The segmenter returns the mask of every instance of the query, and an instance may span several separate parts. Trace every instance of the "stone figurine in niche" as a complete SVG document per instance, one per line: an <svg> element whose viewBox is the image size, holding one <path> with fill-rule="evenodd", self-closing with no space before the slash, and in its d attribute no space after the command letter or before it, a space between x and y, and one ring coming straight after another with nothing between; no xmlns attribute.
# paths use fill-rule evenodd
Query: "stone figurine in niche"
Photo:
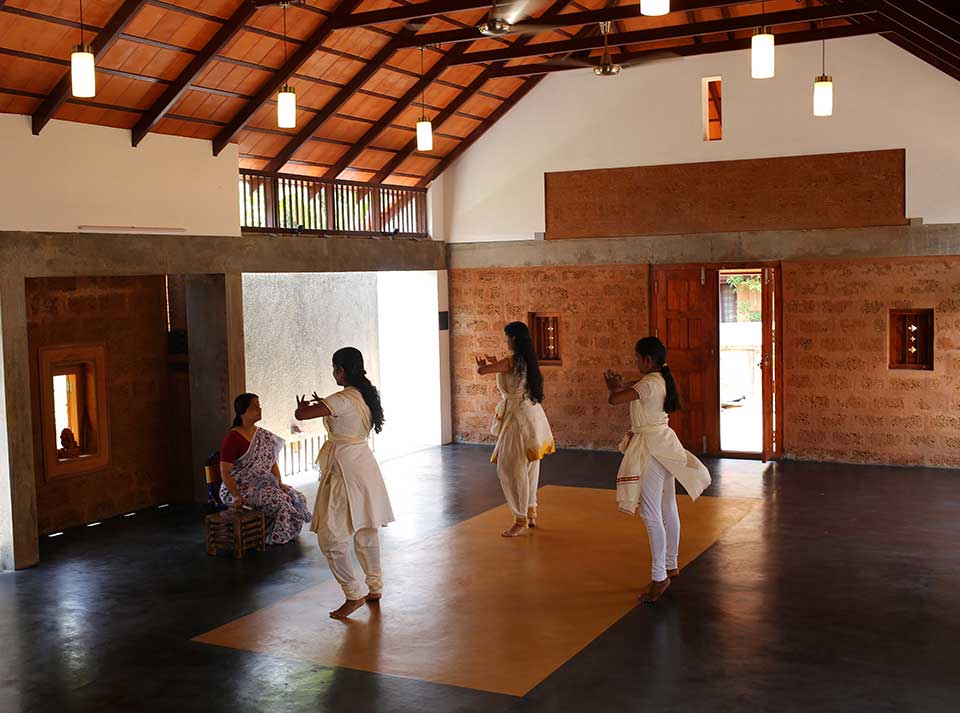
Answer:
<svg viewBox="0 0 960 713"><path fill-rule="evenodd" d="M59 459L64 460L74 458L78 458L82 456L82 452L73 432L70 428L64 428L61 432L59 437L62 447L57 452Z"/></svg>

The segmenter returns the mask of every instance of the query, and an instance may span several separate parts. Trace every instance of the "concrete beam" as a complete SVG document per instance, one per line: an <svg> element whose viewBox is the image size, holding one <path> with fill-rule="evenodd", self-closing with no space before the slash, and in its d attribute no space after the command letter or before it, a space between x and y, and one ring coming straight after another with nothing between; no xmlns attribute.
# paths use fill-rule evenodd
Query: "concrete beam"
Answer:
<svg viewBox="0 0 960 713"><path fill-rule="evenodd" d="M652 264L729 263L786 260L809 260L960 255L960 224L941 224L828 230L774 231L611 238L456 243L447 245L447 261L450 269L501 267L551 266L602 264Z"/></svg>
<svg viewBox="0 0 960 713"><path fill-rule="evenodd" d="M266 235L236 237L224 236L46 233L0 231L0 274L13 274L22 277L166 274L220 274L258 272L336 272L406 270L436 270L445 268L444 245L438 242L425 241L353 238L322 238L310 236Z"/></svg>
<svg viewBox="0 0 960 713"><path fill-rule="evenodd" d="M4 569L20 569L38 564L39 550L29 366L30 362L27 338L25 287L23 277L0 276L0 508L0 566Z"/></svg>

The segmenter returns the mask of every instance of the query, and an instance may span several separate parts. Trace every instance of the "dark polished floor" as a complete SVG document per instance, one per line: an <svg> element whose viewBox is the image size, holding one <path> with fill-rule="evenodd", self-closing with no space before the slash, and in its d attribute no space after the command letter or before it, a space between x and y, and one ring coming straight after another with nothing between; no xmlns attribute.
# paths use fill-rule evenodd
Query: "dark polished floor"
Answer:
<svg viewBox="0 0 960 713"><path fill-rule="evenodd" d="M40 568L0 575L0 711L63 712L378 711L512 711L692 711L851 712L960 711L960 472L792 463L767 466L747 461L711 461L716 482L707 495L761 498L764 503L687 568L667 599L655 608L637 607L522 699L407 679L317 665L191 642L191 638L300 591L330 576L312 538L305 532L299 542L239 561L205 555L197 512L185 506L155 509L44 541ZM399 521L385 531L386 553L502 503L487 447L450 446L391 461L384 466ZM609 487L618 462L614 454L563 452L545 462L542 484Z"/></svg>

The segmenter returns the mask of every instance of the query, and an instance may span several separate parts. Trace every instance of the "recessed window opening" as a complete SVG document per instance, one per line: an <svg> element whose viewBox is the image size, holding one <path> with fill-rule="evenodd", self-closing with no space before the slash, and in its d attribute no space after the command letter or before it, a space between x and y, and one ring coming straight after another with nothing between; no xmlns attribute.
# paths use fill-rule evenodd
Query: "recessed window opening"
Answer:
<svg viewBox="0 0 960 713"><path fill-rule="evenodd" d="M704 141L721 141L723 136L722 119L722 77L709 77L702 80L703 134Z"/></svg>

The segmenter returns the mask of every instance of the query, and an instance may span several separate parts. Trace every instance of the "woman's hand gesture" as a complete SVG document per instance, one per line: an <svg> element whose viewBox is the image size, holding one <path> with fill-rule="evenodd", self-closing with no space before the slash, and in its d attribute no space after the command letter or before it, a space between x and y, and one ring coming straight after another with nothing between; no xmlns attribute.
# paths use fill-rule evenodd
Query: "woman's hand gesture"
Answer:
<svg viewBox="0 0 960 713"><path fill-rule="evenodd" d="M609 390L614 391L618 391L622 389L623 385L623 379L621 375L611 370L606 370L603 375L604 380Z"/></svg>
<svg viewBox="0 0 960 713"><path fill-rule="evenodd" d="M482 367L487 366L487 358L479 356L480 355L475 355L476 364L478 368Z"/></svg>
<svg viewBox="0 0 960 713"><path fill-rule="evenodd" d="M296 398L297 404L297 409L305 408L311 404L308 402L305 395L301 396L299 394Z"/></svg>
<svg viewBox="0 0 960 713"><path fill-rule="evenodd" d="M312 395L313 404L316 405L320 405L322 402L322 398L318 395L316 391L314 391Z"/></svg>

